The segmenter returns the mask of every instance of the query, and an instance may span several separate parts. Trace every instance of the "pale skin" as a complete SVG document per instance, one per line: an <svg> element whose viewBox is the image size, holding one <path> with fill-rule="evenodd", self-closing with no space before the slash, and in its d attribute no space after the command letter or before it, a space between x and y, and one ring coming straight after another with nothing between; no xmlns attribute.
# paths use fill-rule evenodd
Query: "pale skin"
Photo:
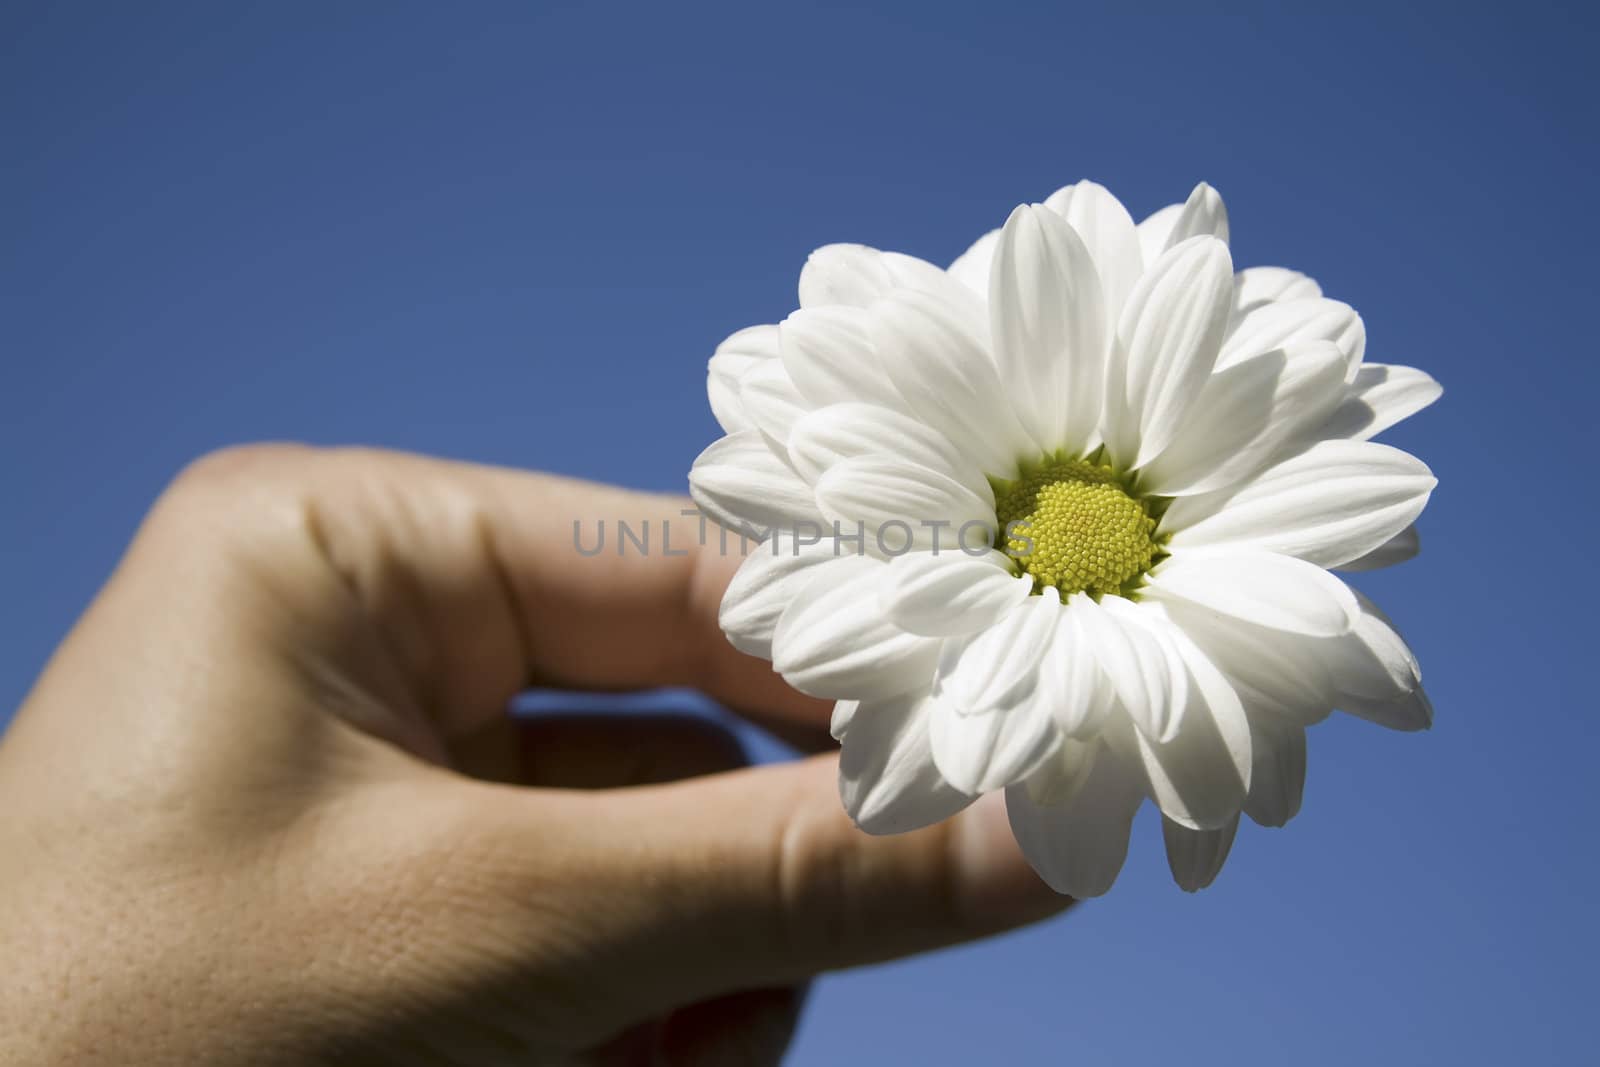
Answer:
<svg viewBox="0 0 1600 1067"><path fill-rule="evenodd" d="M686 501L529 474L371 451L258 446L218 453L191 466L156 503L114 574L51 660L0 746L0 1063L37 1065L540 1064L774 1064L783 1054L810 977L996 933L1056 913L1067 904L1037 880L1010 839L1002 809L987 800L940 826L889 838L860 833L841 809L826 732L828 705L788 689L764 662L734 652L716 628L716 606L739 557L683 538L687 556L581 556L573 547L573 519L671 520L687 534ZM508 698L530 685L616 691L661 685L693 686L819 755L789 763L745 769L729 736L694 719L509 717Z"/></svg>

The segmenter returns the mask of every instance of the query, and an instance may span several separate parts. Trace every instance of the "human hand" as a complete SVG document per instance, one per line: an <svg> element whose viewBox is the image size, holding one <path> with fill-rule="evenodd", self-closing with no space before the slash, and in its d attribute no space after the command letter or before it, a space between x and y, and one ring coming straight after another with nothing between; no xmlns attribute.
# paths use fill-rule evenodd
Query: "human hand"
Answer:
<svg viewBox="0 0 1600 1067"><path fill-rule="evenodd" d="M55 656L0 745L0 1062L38 1065L519 1064L775 1063L787 1043L804 981L818 973L951 944L1051 914L1065 904L1031 874L996 807L984 801L943 825L888 839L859 833L840 810L834 755L737 771L737 745L706 724L673 718L509 718L507 700L527 685L611 690L691 685L795 740L825 745L828 707L789 690L763 663L734 652L715 625L718 600L739 559L682 538L689 555L580 555L573 546L573 520L684 521L682 500L391 453L261 446L218 453L185 472L154 508L117 571Z"/></svg>

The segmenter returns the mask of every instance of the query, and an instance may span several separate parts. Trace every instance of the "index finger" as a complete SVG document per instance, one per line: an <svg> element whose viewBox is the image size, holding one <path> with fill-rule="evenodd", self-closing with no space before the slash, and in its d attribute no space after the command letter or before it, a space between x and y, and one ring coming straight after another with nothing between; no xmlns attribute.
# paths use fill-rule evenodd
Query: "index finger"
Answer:
<svg viewBox="0 0 1600 1067"><path fill-rule="evenodd" d="M304 518L289 529L306 532L307 548L355 595L360 625L376 625L400 652L450 732L473 729L501 714L511 695L530 686L612 691L664 686L689 686L780 732L809 738L825 734L830 704L795 692L765 662L739 652L724 638L716 619L722 594L750 545L699 518L686 497L638 492L542 474L372 449L253 448L201 466L198 478L236 519L243 540L259 543L260 516L239 501L266 492L279 512L286 496ZM330 611L348 612L350 604L330 597Z"/></svg>

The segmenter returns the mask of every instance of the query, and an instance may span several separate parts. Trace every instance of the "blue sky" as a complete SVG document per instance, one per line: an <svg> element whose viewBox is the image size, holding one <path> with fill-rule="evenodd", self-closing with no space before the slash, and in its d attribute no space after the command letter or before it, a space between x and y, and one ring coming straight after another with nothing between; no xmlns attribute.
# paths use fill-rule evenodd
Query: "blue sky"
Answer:
<svg viewBox="0 0 1600 1067"><path fill-rule="evenodd" d="M1398 736L1350 719L1314 729L1305 810L1287 831L1244 830L1216 887L1191 898L1169 884L1154 821L1141 817L1130 862L1113 895L1064 918L996 942L824 981L797 1042L794 1064L919 1063L1423 1063L1573 1062L1592 1053L1595 692L1579 682L1594 659L1594 342L1597 15L1576 5L1041 5L170 4L11 3L0 9L0 626L0 724L112 565L147 502L188 457L228 442L266 438L375 443L662 489L681 489L692 457L717 434L703 395L703 362L724 334L791 309L797 268L813 245L849 239L947 261L1019 203L1094 176L1143 215L1207 179L1228 197L1238 263L1295 265L1365 315L1370 358L1425 366L1446 384L1445 400L1391 437L1432 464L1442 483L1422 521L1424 556L1361 584L1396 617L1421 657L1438 718L1431 734Z"/></svg>

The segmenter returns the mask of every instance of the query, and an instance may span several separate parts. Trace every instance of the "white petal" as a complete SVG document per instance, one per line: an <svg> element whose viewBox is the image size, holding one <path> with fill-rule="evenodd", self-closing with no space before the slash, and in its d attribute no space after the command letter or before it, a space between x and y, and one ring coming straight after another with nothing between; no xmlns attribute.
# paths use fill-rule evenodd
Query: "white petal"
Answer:
<svg viewBox="0 0 1600 1067"><path fill-rule="evenodd" d="M1018 460L1038 450L1012 409L995 364L977 336L937 300L919 292L902 290L873 306L872 336L889 377L917 417L949 439L986 472L1007 475L1015 472Z"/></svg>
<svg viewBox="0 0 1600 1067"><path fill-rule="evenodd" d="M1035 700L1041 681L1041 665L1063 611L1054 588L1047 588L1043 596L1023 596L1005 615L984 629L947 641L942 648L932 693L959 715L1009 713Z"/></svg>
<svg viewBox="0 0 1600 1067"><path fill-rule="evenodd" d="M747 327L732 334L716 347L712 360L717 368L735 382L745 373L753 368L778 358L779 354L778 328L774 325L766 324Z"/></svg>
<svg viewBox="0 0 1600 1067"><path fill-rule="evenodd" d="M842 741L861 702L853 700L839 700L835 704L830 716L829 732L832 737L836 740Z"/></svg>
<svg viewBox="0 0 1600 1067"><path fill-rule="evenodd" d="M1044 677L1042 682L1058 727L1068 737L1093 735L1100 727L1105 718L1117 705L1117 692L1110 679L1100 667L1095 648L1085 626L1082 612L1066 611L1057 627L1041 668Z"/></svg>
<svg viewBox="0 0 1600 1067"><path fill-rule="evenodd" d="M1269 712L1249 714L1253 766L1250 787L1244 806L1245 813L1260 825L1274 827L1284 826L1300 809L1306 771L1306 740L1304 726Z"/></svg>
<svg viewBox="0 0 1600 1067"><path fill-rule="evenodd" d="M1210 830L1192 830L1164 816L1162 822L1163 836L1170 870L1176 883L1186 892L1195 892L1211 885L1225 862L1233 843L1238 825L1238 816L1236 815L1221 828Z"/></svg>
<svg viewBox="0 0 1600 1067"><path fill-rule="evenodd" d="M976 296L965 286L937 265L917 257L895 252L883 252L883 258L896 288L914 289L944 298L948 302L960 304L964 314L982 306L981 295Z"/></svg>
<svg viewBox="0 0 1600 1067"><path fill-rule="evenodd" d="M933 756L940 773L957 789L974 794L992 791L1022 780L1053 752L1063 741L1045 708L1037 703L1026 703L1012 710L975 715L963 714L937 698L931 713L930 738Z"/></svg>
<svg viewBox="0 0 1600 1067"><path fill-rule="evenodd" d="M1367 363L1358 369L1347 396L1320 431L1325 436L1366 440L1429 406L1442 395L1442 386L1424 371L1405 366Z"/></svg>
<svg viewBox="0 0 1600 1067"><path fill-rule="evenodd" d="M1339 570L1357 572L1376 570L1405 562L1417 556L1420 551L1420 537L1416 525L1407 527L1389 540L1364 555L1340 565Z"/></svg>
<svg viewBox="0 0 1600 1067"><path fill-rule="evenodd" d="M1066 609L1072 613L1082 639L1088 644L1122 707L1141 732L1157 737L1170 737L1175 730L1187 700L1187 677L1171 645L1133 614L1139 608L1121 597L1107 596L1100 604L1084 593L1071 595Z"/></svg>
<svg viewBox="0 0 1600 1067"><path fill-rule="evenodd" d="M1065 803L1045 805L1033 801L1026 786L1014 785L1006 790L1007 810L1012 832L1027 859L1043 880L1058 892L1082 899L1102 895L1112 886L1125 860L1132 820L1142 800L1137 776L1122 765L1116 756L1102 745L1098 746L1086 780Z"/></svg>
<svg viewBox="0 0 1600 1067"><path fill-rule="evenodd" d="M1142 731L1131 731L1113 738L1125 747L1130 734L1144 769L1152 798L1166 816L1192 829L1213 829L1222 827L1239 812L1250 783L1252 764L1249 723L1237 694L1215 664L1178 628L1167 623L1169 636L1188 670L1188 702L1171 739L1153 740ZM1154 610L1141 606L1141 610L1156 615Z"/></svg>
<svg viewBox="0 0 1600 1067"><path fill-rule="evenodd" d="M1011 575L1008 556L992 549L979 558L948 546L942 551L911 554L893 559L883 589L883 607L890 620L908 632L934 636L951 636L969 633L993 626L1030 596L1032 578Z"/></svg>
<svg viewBox="0 0 1600 1067"><path fill-rule="evenodd" d="M1231 299L1232 268L1226 244L1203 235L1179 245L1166 254L1134 285L1117 329L1119 351L1110 361L1107 386L1109 438L1116 452L1135 469L1161 453L1176 434L1216 362Z"/></svg>
<svg viewBox="0 0 1600 1067"><path fill-rule="evenodd" d="M1088 781L1096 756L1102 744L1097 736L1086 740L1064 739L1059 747L1028 774L1021 784L1026 788L1028 797L1040 805L1052 806L1068 803Z"/></svg>
<svg viewBox="0 0 1600 1067"><path fill-rule="evenodd" d="M856 533L864 526L867 551L887 558L933 548L935 540L954 548L956 537L966 528L969 545L992 541L994 517L990 503L946 474L900 459L863 457L836 462L815 484L815 498L824 518ZM974 526L985 526L985 537L969 533Z"/></svg>
<svg viewBox="0 0 1600 1067"><path fill-rule="evenodd" d="M859 458L898 459L945 475L960 483L991 508L993 504L993 489L980 470L946 437L909 415L868 404L834 404L806 415L790 432L789 460L807 481L814 484L838 462ZM975 538L967 543L977 545Z"/></svg>
<svg viewBox="0 0 1600 1067"><path fill-rule="evenodd" d="M708 394L713 412L726 433L731 434L756 427L746 415L739 393L739 380L753 368L777 357L777 327L769 325L748 327L732 335L721 344L708 362Z"/></svg>
<svg viewBox="0 0 1600 1067"><path fill-rule="evenodd" d="M1240 478L1232 468L1260 461L1259 451L1272 445L1263 439L1274 430L1272 419L1275 397L1289 367L1288 355L1278 350L1211 374L1204 383L1192 410L1166 448L1140 473L1140 486L1153 495L1189 495L1231 485ZM1343 387L1343 363L1339 363L1335 385ZM1252 442L1263 444L1251 449Z"/></svg>
<svg viewBox="0 0 1600 1067"><path fill-rule="evenodd" d="M744 411L743 404L739 397L736 386L730 385L725 377L719 376L715 369L709 369L708 373L707 388L708 397L713 414L726 434L731 434L754 428Z"/></svg>
<svg viewBox="0 0 1600 1067"><path fill-rule="evenodd" d="M1316 637L1336 637L1352 631L1360 617L1360 607L1347 585L1322 568L1291 557L1252 549L1235 549L1204 552L1178 552L1157 566L1151 574L1149 593L1160 599L1175 598L1264 627Z"/></svg>
<svg viewBox="0 0 1600 1067"><path fill-rule="evenodd" d="M900 289L911 289L930 295L970 331L986 330L986 315L981 297L939 267L918 258L898 253L884 252L866 246L842 244L827 246L813 253L802 272L800 284L800 305L806 309L837 305L864 308Z"/></svg>
<svg viewBox="0 0 1600 1067"><path fill-rule="evenodd" d="M1062 744L1051 714L1051 696L1038 668L1062 613L1059 599L1051 588L1041 596L1028 598L994 626L973 637L951 639L943 647L933 691L937 702L932 728L933 753L943 775L957 788L974 793L989 792L1023 779Z"/></svg>
<svg viewBox="0 0 1600 1067"><path fill-rule="evenodd" d="M1331 657L1330 669L1338 691L1337 706L1346 712L1393 729L1407 731L1426 729L1432 724L1432 706L1422 688L1420 665L1393 624L1371 601L1357 594L1362 614L1353 633L1338 643L1336 656Z"/></svg>
<svg viewBox="0 0 1600 1067"><path fill-rule="evenodd" d="M799 302L802 309L835 306L866 307L893 287L894 281L880 251L863 245L841 243L824 246L811 253L801 271L799 282Z"/></svg>
<svg viewBox="0 0 1600 1067"><path fill-rule="evenodd" d="M861 401L892 408L903 408L903 402L884 374L870 340L865 309L847 306L827 306L799 309L778 326L781 360L796 388L814 407L844 402Z"/></svg>
<svg viewBox="0 0 1600 1067"><path fill-rule="evenodd" d="M939 640L904 633L886 619L879 605L880 585L887 567L882 561L850 556L815 569L813 576L780 618L772 639L774 668L796 689L815 696L836 699L869 699L896 695L927 685L937 661Z"/></svg>
<svg viewBox="0 0 1600 1067"><path fill-rule="evenodd" d="M1171 204L1153 213L1137 225L1137 236L1140 243L1142 258L1146 271L1170 248L1169 239L1175 225L1184 208L1185 204Z"/></svg>
<svg viewBox="0 0 1600 1067"><path fill-rule="evenodd" d="M929 740L929 701L927 695L915 692L890 699L864 702L850 714L848 735L843 740L839 763L839 788L845 810L861 830L874 834L903 833L942 821L968 806L974 798L953 788L941 777L933 761Z"/></svg>
<svg viewBox="0 0 1600 1067"><path fill-rule="evenodd" d="M813 542L804 531L778 533L755 548L740 566L724 593L719 610L719 625L734 647L747 654L770 660L772 637L779 618L812 577L812 568L836 559L836 549L830 539L819 537Z"/></svg>
<svg viewBox="0 0 1600 1067"><path fill-rule="evenodd" d="M1078 234L1060 215L1044 206L1019 206L1008 219L996 250L990 281L989 308L996 363L1021 421L1044 452L1065 447L1070 452L1082 452L1097 433L1101 409L1105 344L1104 302L1094 262Z"/></svg>
<svg viewBox="0 0 1600 1067"><path fill-rule="evenodd" d="M1114 326L1129 293L1143 270L1143 261L1137 229L1125 207L1104 186L1085 180L1058 190L1045 201L1045 206L1062 215L1080 237L1094 259L1105 300L1107 327Z"/></svg>
<svg viewBox="0 0 1600 1067"><path fill-rule="evenodd" d="M1344 394L1344 358L1331 342L1313 341L1252 357L1210 375L1186 422L1169 445L1140 475L1144 490L1162 496L1192 495L1233 485L1257 473L1290 442L1324 423Z"/></svg>
<svg viewBox="0 0 1600 1067"><path fill-rule="evenodd" d="M978 295L987 297L989 285L989 276L995 248L1001 231L997 228L983 235L949 266L948 273Z"/></svg>
<svg viewBox="0 0 1600 1067"><path fill-rule="evenodd" d="M1235 322L1257 308L1276 301L1319 297L1323 295L1319 284L1303 273L1279 267L1256 267L1242 270L1235 274L1232 318Z"/></svg>
<svg viewBox="0 0 1600 1067"><path fill-rule="evenodd" d="M1358 592L1354 592L1362 615L1351 637L1339 644L1346 654L1337 661L1340 688L1344 691L1378 697L1394 696L1414 688L1421 678L1420 665L1393 623L1370 599ZM1371 669L1355 669L1351 657L1369 661Z"/></svg>
<svg viewBox="0 0 1600 1067"><path fill-rule="evenodd" d="M764 436L773 452L788 461L788 437L795 423L809 412L811 406L796 390L781 362L770 361L747 373L740 381L740 394L747 417Z"/></svg>
<svg viewBox="0 0 1600 1067"><path fill-rule="evenodd" d="M1430 729L1433 722L1434 712L1431 701L1420 683L1415 689L1401 697L1386 701L1354 696L1339 697L1339 708L1347 713L1393 730L1409 732Z"/></svg>
<svg viewBox="0 0 1600 1067"><path fill-rule="evenodd" d="M1167 237L1167 249L1175 247L1185 241L1200 235L1213 237L1227 244L1230 237L1229 221L1225 206L1219 193L1207 183L1201 181L1195 187L1174 220L1172 228Z"/></svg>
<svg viewBox="0 0 1600 1067"><path fill-rule="evenodd" d="M1335 567L1372 551L1410 524L1422 511L1437 481L1423 463L1407 453L1375 442L1324 441L1271 467L1237 489L1176 499L1163 517L1160 529L1172 533L1173 550L1215 546L1250 546L1291 555L1325 567Z"/></svg>
<svg viewBox="0 0 1600 1067"><path fill-rule="evenodd" d="M1304 341L1327 340L1336 344L1346 359L1346 382L1353 381L1361 364L1365 348L1365 327L1359 315L1345 303L1325 298L1302 298L1273 302L1259 307L1233 322L1217 362L1218 368L1225 368L1251 356Z"/></svg>
<svg viewBox="0 0 1600 1067"><path fill-rule="evenodd" d="M773 451L760 431L748 430L719 439L698 456L689 475L691 494L699 509L722 527L759 541L776 529L795 529L799 523L822 520L810 487Z"/></svg>
<svg viewBox="0 0 1600 1067"><path fill-rule="evenodd" d="M1265 709L1304 724L1320 721L1332 711L1336 692L1327 660L1348 637L1334 639L1312 638L1257 626L1182 601L1166 600L1157 602L1227 677L1250 709Z"/></svg>
<svg viewBox="0 0 1600 1067"><path fill-rule="evenodd" d="M893 278L896 289L915 291L932 298L933 302L945 308L950 316L976 337L987 337L988 318L984 299L946 271L929 262L905 254L885 252L883 256Z"/></svg>

